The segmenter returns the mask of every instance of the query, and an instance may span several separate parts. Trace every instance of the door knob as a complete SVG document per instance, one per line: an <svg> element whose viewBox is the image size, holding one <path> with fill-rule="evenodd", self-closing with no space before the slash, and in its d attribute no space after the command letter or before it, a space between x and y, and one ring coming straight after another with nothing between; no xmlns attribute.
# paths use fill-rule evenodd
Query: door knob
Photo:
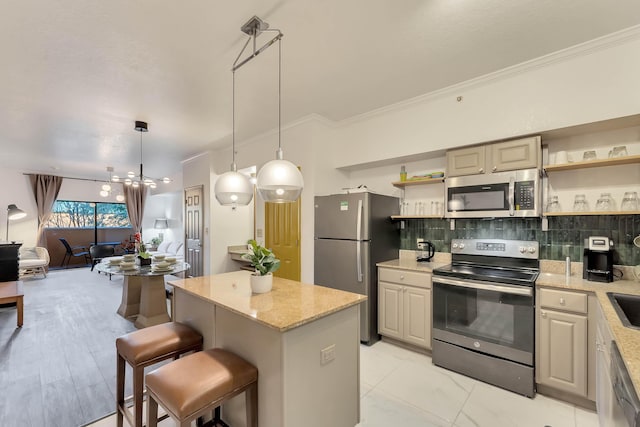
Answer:
<svg viewBox="0 0 640 427"><path fill-rule="evenodd" d="M543 311L541 313L541 317L545 318L547 317L547 313Z"/></svg>
<svg viewBox="0 0 640 427"><path fill-rule="evenodd" d="M492 170L494 171L492 172L496 172L497 170L497 166L494 166Z"/></svg>

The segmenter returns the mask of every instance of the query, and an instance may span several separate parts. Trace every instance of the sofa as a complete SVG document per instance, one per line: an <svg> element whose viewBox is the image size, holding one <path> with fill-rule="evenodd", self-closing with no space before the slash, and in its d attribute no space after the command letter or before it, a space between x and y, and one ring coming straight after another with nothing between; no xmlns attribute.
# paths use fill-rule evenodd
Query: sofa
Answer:
<svg viewBox="0 0 640 427"><path fill-rule="evenodd" d="M184 260L184 247L182 242L168 241L162 241L158 246L157 251L148 251L152 256L159 255L164 255L168 257L175 257L180 260Z"/></svg>

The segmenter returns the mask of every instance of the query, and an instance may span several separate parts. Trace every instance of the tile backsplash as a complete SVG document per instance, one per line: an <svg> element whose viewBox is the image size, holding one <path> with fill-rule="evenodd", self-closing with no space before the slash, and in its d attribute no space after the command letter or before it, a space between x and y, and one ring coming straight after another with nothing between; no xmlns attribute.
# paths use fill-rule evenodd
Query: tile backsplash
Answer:
<svg viewBox="0 0 640 427"><path fill-rule="evenodd" d="M614 241L614 263L620 265L640 265L640 248L633 246L633 239L640 234L640 215L603 215L601 216L570 216L548 217L548 231L542 231L542 219L536 218L456 219L454 231L449 229L449 219L418 219L404 220L404 228L400 228L401 244L400 249L417 250L416 238L422 238L431 241L438 252L450 252L450 239L461 238L490 238L520 240L537 240L540 244L540 259L563 260L568 256L574 261L581 262L585 239L590 236L608 236Z"/></svg>

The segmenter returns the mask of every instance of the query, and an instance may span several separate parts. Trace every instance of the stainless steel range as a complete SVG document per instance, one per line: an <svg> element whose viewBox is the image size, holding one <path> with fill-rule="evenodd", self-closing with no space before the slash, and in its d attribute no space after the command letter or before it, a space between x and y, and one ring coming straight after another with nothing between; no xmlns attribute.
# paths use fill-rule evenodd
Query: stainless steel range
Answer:
<svg viewBox="0 0 640 427"><path fill-rule="evenodd" d="M433 328L432 359L435 364L529 397L535 396L534 364L535 298L535 282L539 273L539 242L489 239L455 239L451 242L452 264L433 270Z"/></svg>

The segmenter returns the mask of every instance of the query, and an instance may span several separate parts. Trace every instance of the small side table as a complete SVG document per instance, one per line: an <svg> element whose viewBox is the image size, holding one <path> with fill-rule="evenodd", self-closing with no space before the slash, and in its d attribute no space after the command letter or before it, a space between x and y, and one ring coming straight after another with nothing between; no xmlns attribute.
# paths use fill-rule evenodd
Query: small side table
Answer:
<svg viewBox="0 0 640 427"><path fill-rule="evenodd" d="M0 282L0 304L9 303L16 303L17 309L17 326L22 328L23 322L23 297L24 295L21 281L11 281L7 282Z"/></svg>

